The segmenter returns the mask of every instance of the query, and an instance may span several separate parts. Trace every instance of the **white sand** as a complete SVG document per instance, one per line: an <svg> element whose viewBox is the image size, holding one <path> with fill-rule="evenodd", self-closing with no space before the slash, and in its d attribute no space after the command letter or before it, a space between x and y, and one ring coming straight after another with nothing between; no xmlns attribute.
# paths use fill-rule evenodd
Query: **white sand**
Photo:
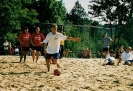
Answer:
<svg viewBox="0 0 133 91"><path fill-rule="evenodd" d="M16 63L19 62L19 56L10 56L4 57L6 56L0 56L0 91L133 91L133 66L122 65L118 66L108 66L110 65L105 66L101 66L102 62L103 64L103 59L86 59L70 58L66 58L60 59L60 65L61 75L59 76L54 76L53 74L53 70L56 69L56 65L51 64L51 70L48 74L47 71L44 58L41 56L38 61L38 64L32 62L32 60L31 56L28 56L27 59L26 63Z"/></svg>

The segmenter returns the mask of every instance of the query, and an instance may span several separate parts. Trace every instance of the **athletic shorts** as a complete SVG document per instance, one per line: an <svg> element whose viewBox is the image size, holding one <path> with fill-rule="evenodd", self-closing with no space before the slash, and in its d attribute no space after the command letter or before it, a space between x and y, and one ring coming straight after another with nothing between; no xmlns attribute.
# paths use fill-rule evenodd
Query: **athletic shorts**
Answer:
<svg viewBox="0 0 133 91"><path fill-rule="evenodd" d="M110 49L106 48L103 48L103 51L108 51Z"/></svg>
<svg viewBox="0 0 133 91"><path fill-rule="evenodd" d="M32 50L41 51L42 47L40 46L34 46L33 45Z"/></svg>
<svg viewBox="0 0 133 91"><path fill-rule="evenodd" d="M29 51L29 47L22 47L22 51Z"/></svg>
<svg viewBox="0 0 133 91"><path fill-rule="evenodd" d="M107 65L114 65L114 62L112 60L108 59L107 62L108 60Z"/></svg>
<svg viewBox="0 0 133 91"><path fill-rule="evenodd" d="M128 63L129 61L129 63L133 62L133 60L127 60L127 62L126 60L124 64L127 65Z"/></svg>
<svg viewBox="0 0 133 91"><path fill-rule="evenodd" d="M60 55L59 53L51 54L46 53L46 59L50 59L52 57L55 59L59 59Z"/></svg>

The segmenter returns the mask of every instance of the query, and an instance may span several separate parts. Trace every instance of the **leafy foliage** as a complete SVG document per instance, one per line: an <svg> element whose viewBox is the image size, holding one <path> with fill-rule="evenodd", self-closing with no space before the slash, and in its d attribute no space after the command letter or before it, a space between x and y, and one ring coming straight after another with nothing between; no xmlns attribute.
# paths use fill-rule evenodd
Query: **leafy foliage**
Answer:
<svg viewBox="0 0 133 91"><path fill-rule="evenodd" d="M13 41L17 39L15 37L17 36L14 36L14 40L12 36L8 36L12 34L13 34L17 35L15 34L20 33L21 28L24 26L32 26L39 21L36 18L37 14L35 10L29 10L28 8L24 7L26 3L27 5L27 3L30 4L28 3L32 1L30 0L12 0L14 1L8 0L3 0L5 1L1 1L0 6L0 13L1 11L0 20L1 24L0 22L1 31L0 29L1 38L9 39L7 40L9 41L14 45L15 45L15 41Z"/></svg>
<svg viewBox="0 0 133 91"><path fill-rule="evenodd" d="M109 23L111 33L111 37L114 39L113 46L114 50L119 43L120 43L120 38L121 40L122 34L125 32L122 30L126 30L126 26L127 26L132 16L133 8L133 1L131 0L92 0L91 2L94 4L89 6L90 9L89 14L90 14L95 17L99 17L103 20L101 21L105 21ZM112 25L116 26L115 27L115 31L113 34L113 29Z"/></svg>

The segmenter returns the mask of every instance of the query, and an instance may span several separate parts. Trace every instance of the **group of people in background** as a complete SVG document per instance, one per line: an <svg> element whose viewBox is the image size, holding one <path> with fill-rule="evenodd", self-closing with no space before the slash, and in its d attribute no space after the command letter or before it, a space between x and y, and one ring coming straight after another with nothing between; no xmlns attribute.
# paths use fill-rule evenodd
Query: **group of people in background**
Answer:
<svg viewBox="0 0 133 91"><path fill-rule="evenodd" d="M80 50L78 54L78 57L81 58L91 58L92 57L92 53L91 52L88 48L87 46L84 50Z"/></svg>
<svg viewBox="0 0 133 91"><path fill-rule="evenodd" d="M113 49L108 48L110 47L110 43L113 41L109 36L108 38L107 33L104 34L103 43L103 54L105 58L103 65L102 63L103 67L105 65L118 65L118 67L120 63L123 63L125 65L129 65L129 66L133 65L133 52L131 47L130 46L126 47L125 51L124 48L124 47L122 44L118 50L117 55L115 53L113 50ZM118 54L118 62L115 62L116 57ZM125 62L122 62L123 61Z"/></svg>
<svg viewBox="0 0 133 91"><path fill-rule="evenodd" d="M32 47L32 57L34 63L34 61L37 62L38 61L41 49L42 49L41 46L42 48L42 43L41 43L45 38L45 36L41 33L40 32L40 27L36 27L35 30L35 32L31 34L28 32L29 30L26 26L24 29L24 32L21 33L17 38L17 39L20 43L21 49L20 62L21 62L24 57L24 61L23 59L24 63L26 61L26 57L28 53L31 46L30 45L31 43Z"/></svg>
<svg viewBox="0 0 133 91"><path fill-rule="evenodd" d="M4 51L4 55L19 55L19 51L18 47L12 47L12 45L10 41L9 43L6 39L4 43L3 42Z"/></svg>

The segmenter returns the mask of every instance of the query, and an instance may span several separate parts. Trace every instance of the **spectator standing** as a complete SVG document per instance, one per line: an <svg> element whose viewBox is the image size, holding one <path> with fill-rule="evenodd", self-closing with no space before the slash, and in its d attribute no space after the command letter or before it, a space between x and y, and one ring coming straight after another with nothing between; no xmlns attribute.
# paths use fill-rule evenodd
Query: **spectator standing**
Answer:
<svg viewBox="0 0 133 91"><path fill-rule="evenodd" d="M109 48L110 44L113 40L109 37L108 36L106 32L104 35L104 38L102 40L102 46L104 54L105 59L109 51Z"/></svg>
<svg viewBox="0 0 133 91"><path fill-rule="evenodd" d="M9 44L7 40L5 40L4 44L3 42L4 51L4 55L7 55L8 53L8 46Z"/></svg>
<svg viewBox="0 0 133 91"><path fill-rule="evenodd" d="M60 43L60 48L59 52L60 54L60 58L64 57L63 56L64 48L64 40L61 40ZM66 35L65 32L61 31L61 34Z"/></svg>
<svg viewBox="0 0 133 91"><path fill-rule="evenodd" d="M13 51L15 50L13 50L11 42L9 42L8 49L8 55L13 55Z"/></svg>

